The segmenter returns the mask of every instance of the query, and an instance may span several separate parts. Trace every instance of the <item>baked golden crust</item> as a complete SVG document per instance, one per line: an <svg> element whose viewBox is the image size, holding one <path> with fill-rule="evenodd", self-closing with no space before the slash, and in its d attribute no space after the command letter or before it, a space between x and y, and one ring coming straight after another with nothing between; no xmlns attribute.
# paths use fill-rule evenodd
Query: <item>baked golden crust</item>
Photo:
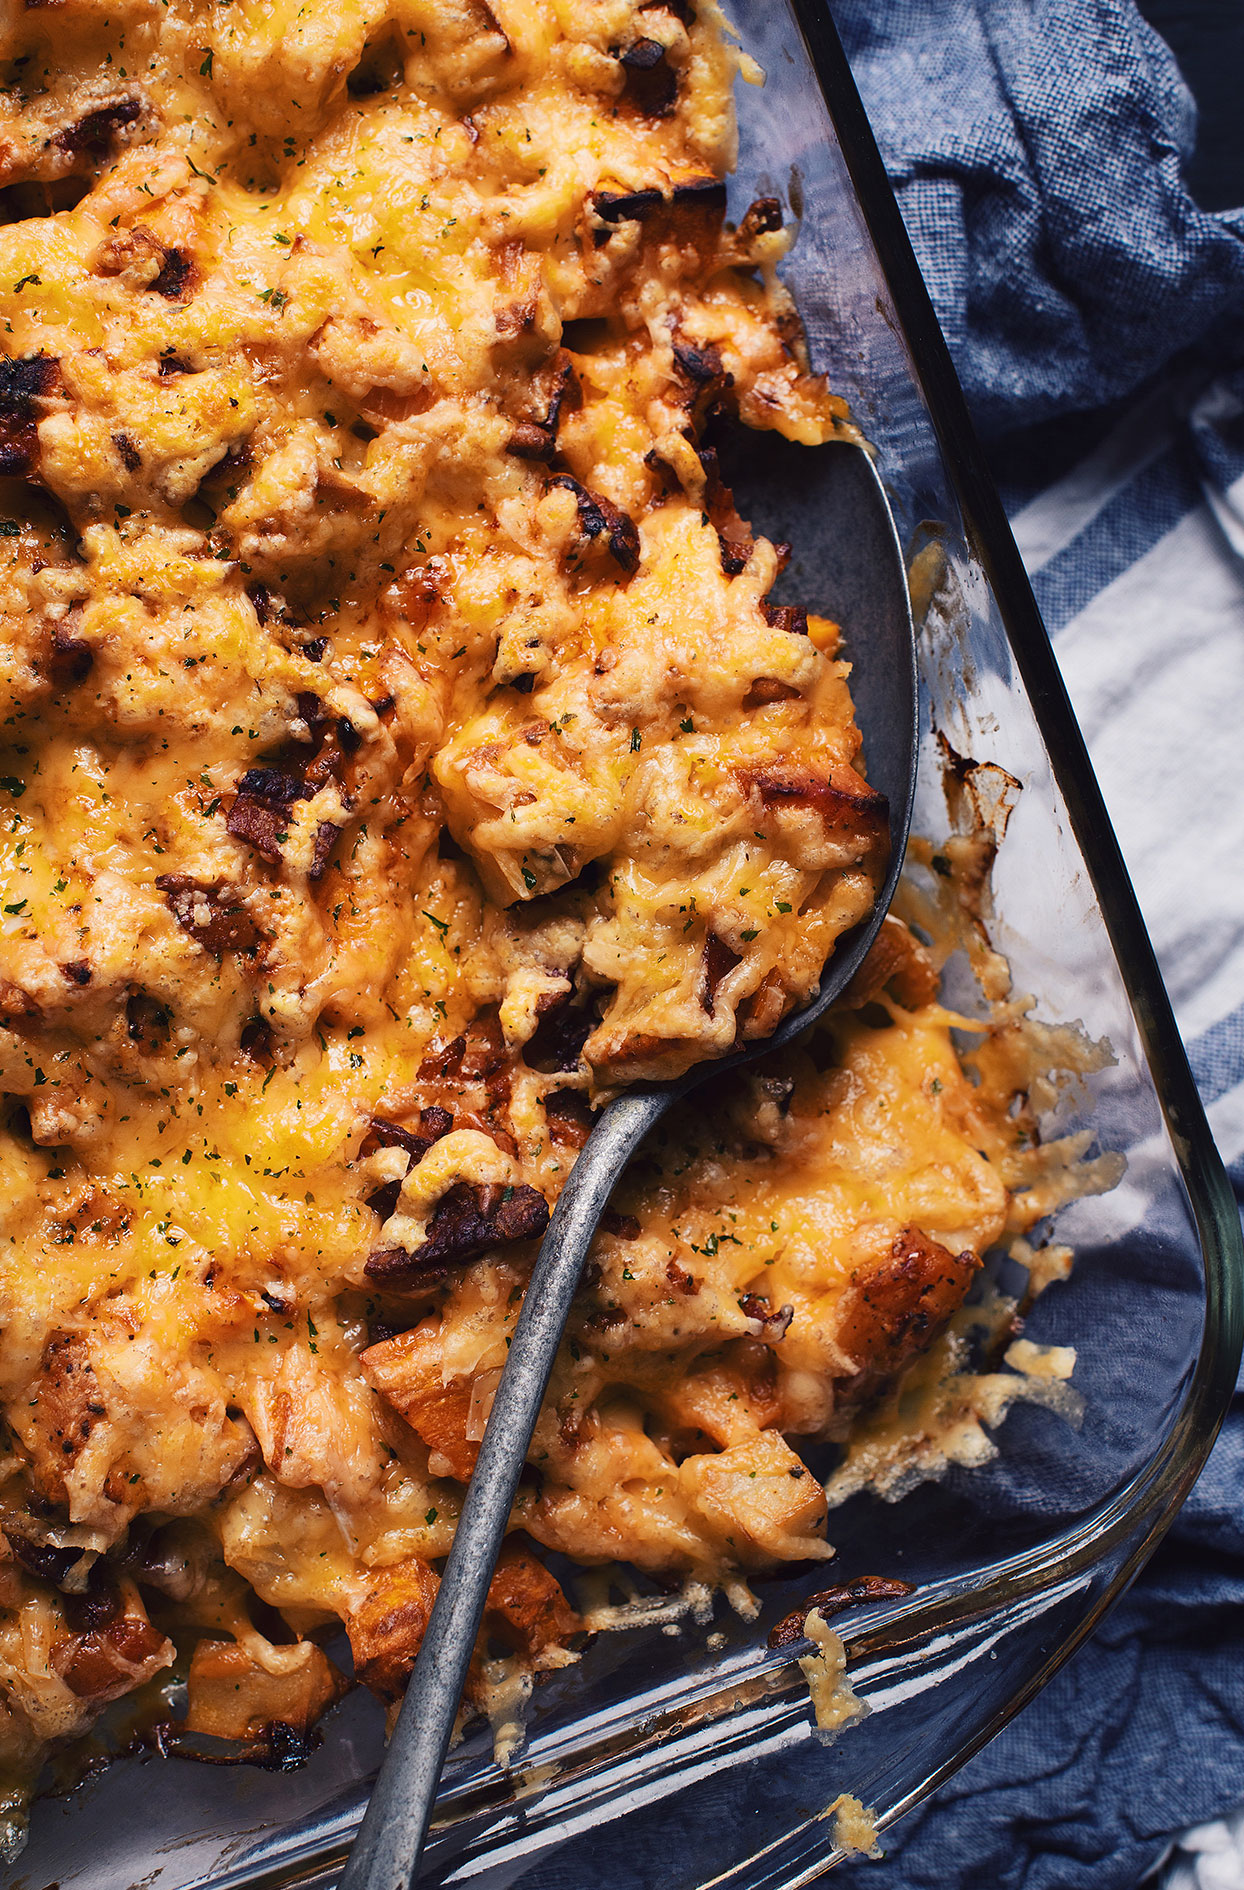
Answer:
<svg viewBox="0 0 1244 1890"><path fill-rule="evenodd" d="M0 1392L7 1420L1 1751L19 1771L194 1639L188 1729L251 1754L306 1731L344 1684L312 1636L343 1623L362 1679L394 1699L417 1649L540 1232L603 1097L765 1034L813 989L836 938L868 911L886 854L885 805L866 783L835 626L769 600L787 551L751 534L723 484L710 435L724 414L811 446L851 429L842 405L807 370L798 324L774 271L789 239L771 200L724 225L734 66L713 0L344 0L314 9L287 0L61 0L7 17L0 116L0 717L0 1080L7 1102ZM602 1234L541 1423L515 1520L544 1547L699 1577L824 1554L825 1496L786 1438L833 1434L953 1310L988 1242L1024 1219L997 1164L1014 1145L1010 1087L966 1081L922 946L892 921L857 998L883 1001L882 1027L845 1014L821 1045L736 1081L635 1168ZM529 1550L509 1550L494 1585L489 1631L528 1666L555 1663L576 1618Z"/></svg>

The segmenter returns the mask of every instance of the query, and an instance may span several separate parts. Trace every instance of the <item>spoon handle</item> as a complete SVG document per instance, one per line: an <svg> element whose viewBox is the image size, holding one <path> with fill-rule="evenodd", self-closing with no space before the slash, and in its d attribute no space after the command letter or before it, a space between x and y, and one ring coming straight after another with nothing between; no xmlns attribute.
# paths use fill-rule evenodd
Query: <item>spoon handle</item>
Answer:
<svg viewBox="0 0 1244 1890"><path fill-rule="evenodd" d="M410 1890L418 1870L444 1761L515 1493L592 1234L628 1157L675 1098L677 1086L624 1094L607 1106L574 1167L559 1200L533 1270L429 1623L377 1782L338 1890Z"/></svg>

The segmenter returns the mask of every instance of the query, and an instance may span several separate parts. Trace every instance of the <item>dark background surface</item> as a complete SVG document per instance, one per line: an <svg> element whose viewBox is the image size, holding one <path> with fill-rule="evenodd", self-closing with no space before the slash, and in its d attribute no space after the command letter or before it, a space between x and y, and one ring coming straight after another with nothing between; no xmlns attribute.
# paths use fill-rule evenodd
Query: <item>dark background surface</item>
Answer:
<svg viewBox="0 0 1244 1890"><path fill-rule="evenodd" d="M1244 206L1244 0L1138 0L1141 12L1166 39L1199 106L1199 128L1196 154L1187 176L1192 193L1202 208L1213 210Z"/></svg>

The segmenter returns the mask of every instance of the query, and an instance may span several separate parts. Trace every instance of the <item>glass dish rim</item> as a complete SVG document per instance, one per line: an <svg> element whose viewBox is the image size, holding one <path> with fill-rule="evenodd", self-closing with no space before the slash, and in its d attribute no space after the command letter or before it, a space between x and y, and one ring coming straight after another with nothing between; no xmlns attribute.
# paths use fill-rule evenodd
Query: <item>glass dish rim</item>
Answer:
<svg viewBox="0 0 1244 1890"><path fill-rule="evenodd" d="M1157 1546L1209 1454L1235 1387L1244 1334L1244 1241L1236 1201L1212 1137L1140 909L1050 642L826 0L786 0L836 136L962 519L966 543L988 582L1102 916L1191 1211L1205 1267L1204 1324L1198 1353L1178 1411L1145 1466L1079 1522L1031 1548L943 1579L913 1601L863 1609L841 1631L850 1664L903 1642L986 1617L1060 1579L1087 1572L1117 1553L1113 1574L1094 1593L1080 1620L986 1723L876 1820L885 1830L952 1775L1032 1699L1087 1638ZM333 1883L354 1836L352 1818L278 1861L270 1858L213 1877L209 1890L272 1890ZM823 1857L780 1881L789 1890L818 1880L841 1856L828 1845ZM737 1861L724 1881L778 1849L788 1835ZM774 1673L792 1656L761 1653L754 1674ZM448 1811L458 1793L452 1782L438 1801Z"/></svg>

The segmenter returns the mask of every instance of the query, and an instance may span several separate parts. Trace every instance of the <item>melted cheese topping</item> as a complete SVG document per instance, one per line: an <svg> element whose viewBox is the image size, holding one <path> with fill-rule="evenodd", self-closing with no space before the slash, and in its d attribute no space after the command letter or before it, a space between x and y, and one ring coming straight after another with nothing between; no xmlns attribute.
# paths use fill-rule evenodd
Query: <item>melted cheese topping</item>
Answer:
<svg viewBox="0 0 1244 1890"><path fill-rule="evenodd" d="M724 227L734 68L713 0L343 0L315 9L286 0L63 0L8 16L0 104L0 791L0 1033L4 1458L0 1747L17 1768L165 1669L190 1634L190 1731L252 1755L314 1722L345 1684L311 1635L343 1620L360 1677L393 1701L417 1650L541 1229L604 1095L763 1035L814 988L835 939L869 909L886 850L884 804L866 787L836 627L768 600L786 554L738 519L710 441L725 416L811 446L851 430L842 406L807 370L797 322L774 271L788 240L772 199ZM923 948L893 921L855 1002L816 1043L685 1112L624 1183L555 1374L515 1517L540 1545L716 1583L752 1566L824 1555L825 1495L786 1437L840 1434L957 1306L988 1243L1031 1225L1006 1058L968 1082ZM561 1662L576 1617L531 1550L509 1548L494 1581L487 1632L524 1671ZM269 1640L248 1612L257 1594L295 1638Z"/></svg>

